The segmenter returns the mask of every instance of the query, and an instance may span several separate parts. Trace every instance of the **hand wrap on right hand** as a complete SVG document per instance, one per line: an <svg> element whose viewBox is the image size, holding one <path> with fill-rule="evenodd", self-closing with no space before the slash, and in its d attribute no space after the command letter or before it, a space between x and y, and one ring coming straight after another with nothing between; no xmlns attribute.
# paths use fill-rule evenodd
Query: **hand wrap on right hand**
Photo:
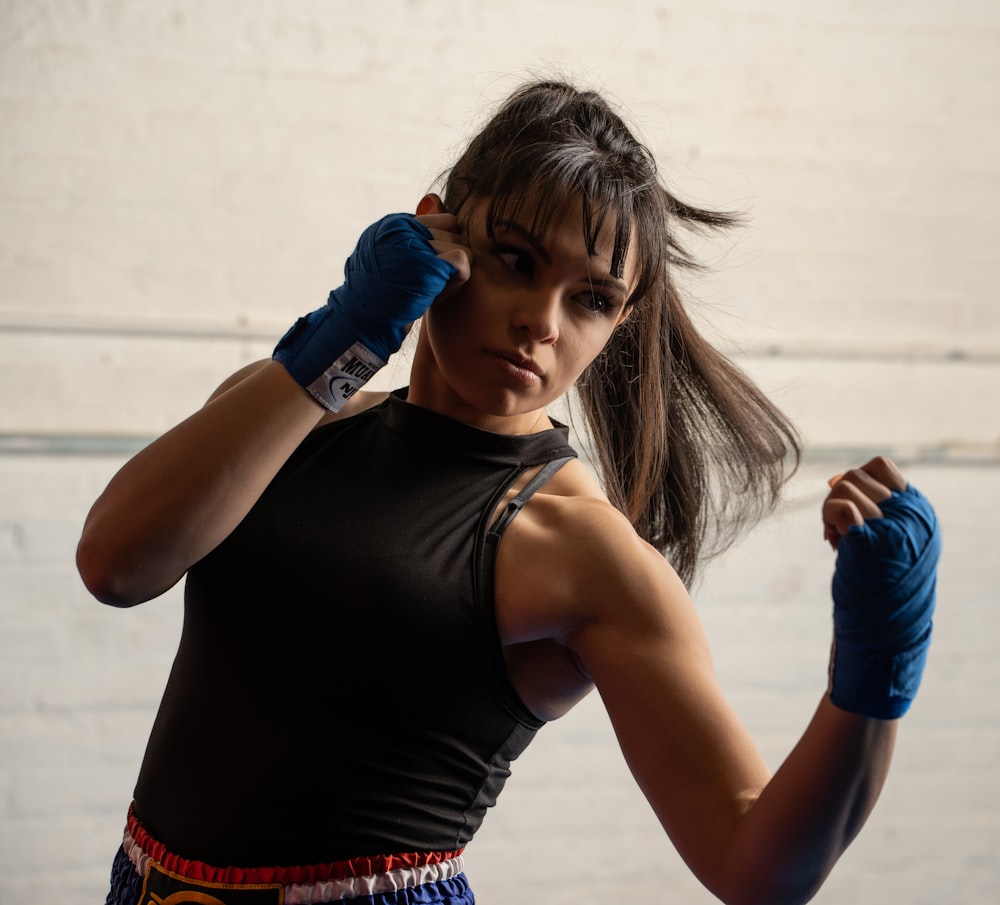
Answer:
<svg viewBox="0 0 1000 905"><path fill-rule="evenodd" d="M905 713L915 696L920 683L930 641L936 594L936 573L941 547L937 518L929 502L911 485L878 504L884 515L851 528L839 542L832 588L834 604L834 645L830 667L830 697L833 703L845 710L880 719L893 719Z"/></svg>
<svg viewBox="0 0 1000 905"><path fill-rule="evenodd" d="M345 284L332 291L325 306L299 319L277 344L273 357L326 408L336 412L400 347L410 324L422 316L456 271L454 266L438 257L431 245L431 231L409 214L390 214L364 231L354 252L345 263Z"/></svg>

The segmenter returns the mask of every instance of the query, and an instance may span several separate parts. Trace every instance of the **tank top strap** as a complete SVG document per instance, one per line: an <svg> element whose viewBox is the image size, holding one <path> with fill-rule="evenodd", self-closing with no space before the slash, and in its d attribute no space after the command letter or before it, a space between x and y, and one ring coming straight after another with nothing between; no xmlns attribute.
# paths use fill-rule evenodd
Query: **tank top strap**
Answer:
<svg viewBox="0 0 1000 905"><path fill-rule="evenodd" d="M561 467L574 458L573 456L566 456L547 462L506 505L489 530L487 537L487 542L492 543L494 547L511 522L537 490L547 482Z"/></svg>
<svg viewBox="0 0 1000 905"><path fill-rule="evenodd" d="M544 725L524 704L509 678L496 619L494 589L497 548L504 532L531 497L564 465L576 456L568 455L548 461L504 507L488 528L480 528L476 543L474 562L475 593L479 624L479 633L483 656L489 665L497 691L507 712L529 731L534 731ZM507 486L515 480L518 473L523 473L523 469L516 473Z"/></svg>

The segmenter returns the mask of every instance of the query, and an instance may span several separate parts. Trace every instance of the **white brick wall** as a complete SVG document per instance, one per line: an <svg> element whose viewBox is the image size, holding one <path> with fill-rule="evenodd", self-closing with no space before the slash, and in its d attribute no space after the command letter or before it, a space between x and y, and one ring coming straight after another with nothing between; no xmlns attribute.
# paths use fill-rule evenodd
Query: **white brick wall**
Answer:
<svg viewBox="0 0 1000 905"><path fill-rule="evenodd" d="M717 272L693 284L708 323L800 422L814 451L891 449L905 456L943 459L957 476L929 473L949 493L955 534L975 537L997 526L992 507L959 505L983 477L994 488L1000 441L1000 309L993 296L1000 221L1000 6L990 0L883 2L516 0L504 3L313 0L1 0L0 5L0 814L0 904L57 898L66 905L98 900L179 627L178 593L124 614L90 602L73 569L73 549L86 508L129 449L183 417L232 369L266 354L289 321L323 301L360 229L387 209L411 208L472 129L484 104L502 96L526 74L559 72L605 89L627 106L676 187L699 203L746 211L749 225L733 238L704 247ZM985 752L963 768L904 760L901 786L948 809L946 838L899 799L824 902L894 901L882 892L915 871L902 902L943 901L925 890L962 890L962 901L987 903L1000 882L993 814L1000 803L996 773L999 677L976 630L964 624L949 635L952 688L982 701L947 725L947 694L918 735L946 762L956 750ZM557 813L583 798L604 808L597 821L581 808L538 842L537 886L551 857L598 887L648 841L652 819L620 804L625 782L609 736L590 709L553 733L537 763L560 766L514 799L510 824L490 819L477 856L487 889L500 897L524 833L515 816L535 804ZM800 691L786 684L744 706L778 748L799 725ZM955 593L984 604L995 596L996 568L986 551L954 571ZM753 658L720 625L718 659L754 671ZM677 865L669 873L676 902L708 902ZM588 901L587 887L558 880L546 901ZM592 791L578 794L562 767L567 756L581 762ZM762 628L759 642L790 659L789 644ZM768 625L768 607L752 598L745 605ZM971 459L984 465L980 474L959 468Z"/></svg>

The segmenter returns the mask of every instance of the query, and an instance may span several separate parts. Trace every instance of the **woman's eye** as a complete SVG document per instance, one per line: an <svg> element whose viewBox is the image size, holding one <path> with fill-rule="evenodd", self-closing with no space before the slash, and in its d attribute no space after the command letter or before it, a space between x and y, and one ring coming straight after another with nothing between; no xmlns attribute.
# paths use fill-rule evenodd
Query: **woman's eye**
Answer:
<svg viewBox="0 0 1000 905"><path fill-rule="evenodd" d="M577 296L578 303L582 305L585 309L595 314L600 314L608 312L613 306L612 301L606 296L596 292L586 292Z"/></svg>
<svg viewBox="0 0 1000 905"><path fill-rule="evenodd" d="M519 250L511 249L498 249L497 255L502 264L510 270L518 274L529 275L533 274L534 264L532 257L528 254Z"/></svg>

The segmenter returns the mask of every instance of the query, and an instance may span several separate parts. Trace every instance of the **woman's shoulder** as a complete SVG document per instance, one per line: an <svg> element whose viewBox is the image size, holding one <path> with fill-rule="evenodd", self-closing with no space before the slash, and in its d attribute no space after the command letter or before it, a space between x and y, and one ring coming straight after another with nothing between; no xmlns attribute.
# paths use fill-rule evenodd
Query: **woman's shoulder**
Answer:
<svg viewBox="0 0 1000 905"><path fill-rule="evenodd" d="M497 603L502 635L508 643L546 638L567 639L583 626L614 625L624 620L644 624L656 618L642 613L671 605L681 586L676 575L662 555L641 538L626 516L613 506L583 463L569 462L535 494L510 526L497 553Z"/></svg>
<svg viewBox="0 0 1000 905"><path fill-rule="evenodd" d="M632 530L627 518L611 503L590 467L578 457L566 463L541 489L534 500L537 510L543 510L560 534L580 530L586 531L603 527L610 530L615 526L620 530L625 529Z"/></svg>
<svg viewBox="0 0 1000 905"><path fill-rule="evenodd" d="M611 503L587 465L579 460L572 460L565 465L534 496L521 516L521 541L529 543L540 561L556 564L584 584L601 576L608 580L628 570L630 564L651 554L662 561L662 557L639 536L626 516Z"/></svg>

